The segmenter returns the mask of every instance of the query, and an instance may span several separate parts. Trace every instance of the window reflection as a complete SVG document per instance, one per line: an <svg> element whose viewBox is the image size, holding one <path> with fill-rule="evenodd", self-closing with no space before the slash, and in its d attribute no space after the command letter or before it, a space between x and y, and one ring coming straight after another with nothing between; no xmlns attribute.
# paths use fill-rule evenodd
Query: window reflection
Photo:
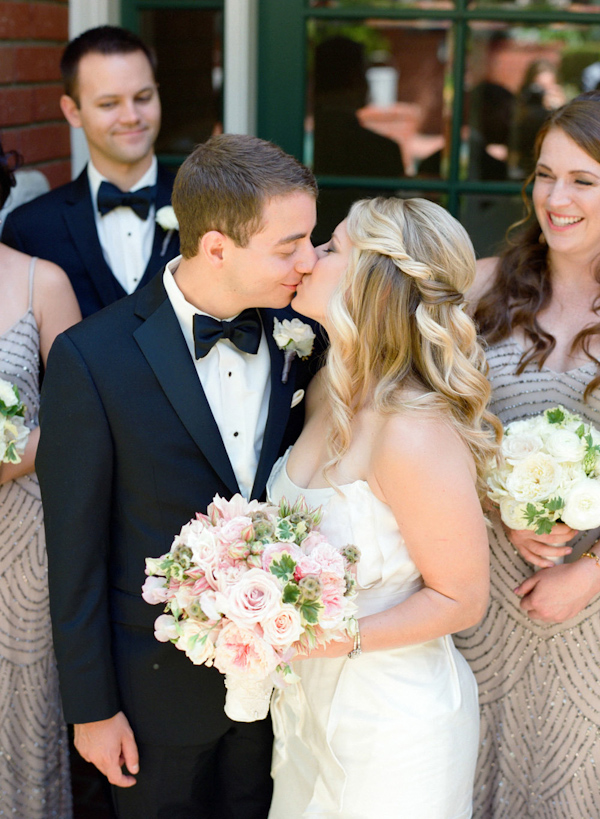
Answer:
<svg viewBox="0 0 600 819"><path fill-rule="evenodd" d="M465 81L465 106L461 177L481 181L520 180L526 178L533 168L533 148L536 134L550 112L584 90L592 90L600 81L600 31L597 27L568 25L530 26L513 26L503 23L474 22L471 27Z"/></svg>
<svg viewBox="0 0 600 819"><path fill-rule="evenodd" d="M178 9L174 11L157 9L142 11L140 15L140 35L155 50L158 61L158 75L163 113L161 130L156 147L158 153L165 155L186 155L199 143L222 130L222 13L218 11Z"/></svg>

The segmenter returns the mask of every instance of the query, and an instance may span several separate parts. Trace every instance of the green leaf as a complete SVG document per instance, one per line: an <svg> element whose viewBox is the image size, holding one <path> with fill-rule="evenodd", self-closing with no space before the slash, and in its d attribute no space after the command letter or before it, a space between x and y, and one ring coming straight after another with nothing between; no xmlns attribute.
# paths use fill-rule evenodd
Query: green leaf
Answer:
<svg viewBox="0 0 600 819"><path fill-rule="evenodd" d="M319 613L322 608L321 602L316 601L304 601L300 607L300 614L307 623L316 624L318 620Z"/></svg>
<svg viewBox="0 0 600 819"><path fill-rule="evenodd" d="M540 517L537 522L536 534L550 534L552 530L554 522L549 519L550 518Z"/></svg>
<svg viewBox="0 0 600 819"><path fill-rule="evenodd" d="M295 533L293 525L287 520L280 520L277 525L276 532L276 536L279 541L284 542L295 542Z"/></svg>
<svg viewBox="0 0 600 819"><path fill-rule="evenodd" d="M270 572L276 576L279 579L283 581L289 580L293 574L296 567L296 563L292 557L287 553L283 553L280 559L273 560L270 566Z"/></svg>
<svg viewBox="0 0 600 819"><path fill-rule="evenodd" d="M295 604L300 596L300 591L298 587L295 583L287 583L283 591L282 600L283 603Z"/></svg>
<svg viewBox="0 0 600 819"><path fill-rule="evenodd" d="M564 506L564 500L559 497L549 499L543 504L544 508L549 512L553 512L560 511Z"/></svg>
<svg viewBox="0 0 600 819"><path fill-rule="evenodd" d="M585 432L585 428L584 424L581 424L575 431L575 433L580 439L583 438Z"/></svg>
<svg viewBox="0 0 600 819"><path fill-rule="evenodd" d="M546 416L549 422L549 423L556 424L562 423L565 419L565 415L563 410L559 407L546 411Z"/></svg>

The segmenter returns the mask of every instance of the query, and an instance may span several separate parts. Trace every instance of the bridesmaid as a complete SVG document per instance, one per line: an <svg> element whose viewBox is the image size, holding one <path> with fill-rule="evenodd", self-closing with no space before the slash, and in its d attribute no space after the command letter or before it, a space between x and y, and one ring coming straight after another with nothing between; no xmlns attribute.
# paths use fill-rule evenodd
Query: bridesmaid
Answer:
<svg viewBox="0 0 600 819"><path fill-rule="evenodd" d="M32 430L20 464L0 464L0 714L0 815L37 819L52 817L67 819L72 816L67 741L59 698L57 674L54 661L48 603L45 543L39 487L33 469L39 434L37 419L39 401L39 360L45 361L54 337L82 317L68 279L62 270L50 262L35 260L0 243L0 377L16 385L26 406L26 424ZM0 147L0 208L4 203L14 182L10 159Z"/></svg>
<svg viewBox="0 0 600 819"><path fill-rule="evenodd" d="M598 817L598 767L600 763L600 556L599 531L579 533L560 523L550 536L508 529L491 513L491 603L483 622L455 639L478 679L482 722L480 755L475 790L475 817L486 818ZM593 93L579 97L551 114L536 138L532 211L522 231L499 258L481 260L474 290L475 318L489 346L488 357L493 393L491 409L506 424L560 404L600 428L600 97ZM555 565L545 557L550 551L567 557L564 565ZM548 546L567 541L565 548Z"/></svg>

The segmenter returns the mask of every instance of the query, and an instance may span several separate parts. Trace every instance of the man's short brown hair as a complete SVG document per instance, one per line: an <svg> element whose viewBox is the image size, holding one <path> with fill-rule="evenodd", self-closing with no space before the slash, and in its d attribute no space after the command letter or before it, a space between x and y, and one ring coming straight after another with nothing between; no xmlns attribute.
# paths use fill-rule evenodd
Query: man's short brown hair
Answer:
<svg viewBox="0 0 600 819"><path fill-rule="evenodd" d="M317 184L312 172L297 160L272 143L247 135L216 135L196 147L180 168L174 183L172 202L179 224L181 254L187 259L197 256L200 238L209 231L216 230L231 238L238 246L245 247L251 237L261 229L264 208L268 200L276 196L302 192L317 198Z"/></svg>

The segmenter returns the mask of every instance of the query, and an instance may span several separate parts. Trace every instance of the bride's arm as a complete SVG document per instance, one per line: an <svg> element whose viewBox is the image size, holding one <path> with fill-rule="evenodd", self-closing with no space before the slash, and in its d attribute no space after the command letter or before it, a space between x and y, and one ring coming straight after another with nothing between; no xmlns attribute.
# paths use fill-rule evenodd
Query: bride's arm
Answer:
<svg viewBox="0 0 600 819"><path fill-rule="evenodd" d="M424 588L393 608L360 619L362 651L386 649L420 643L461 630L477 623L485 613L489 592L489 562L487 533L479 500L475 489L473 460L465 445L448 425L431 417L419 417L412 413L401 417L393 417L384 425L375 443L369 484L377 496L391 507L412 558L423 577ZM311 653L310 656L342 656L352 648L352 641L348 639Z"/></svg>

